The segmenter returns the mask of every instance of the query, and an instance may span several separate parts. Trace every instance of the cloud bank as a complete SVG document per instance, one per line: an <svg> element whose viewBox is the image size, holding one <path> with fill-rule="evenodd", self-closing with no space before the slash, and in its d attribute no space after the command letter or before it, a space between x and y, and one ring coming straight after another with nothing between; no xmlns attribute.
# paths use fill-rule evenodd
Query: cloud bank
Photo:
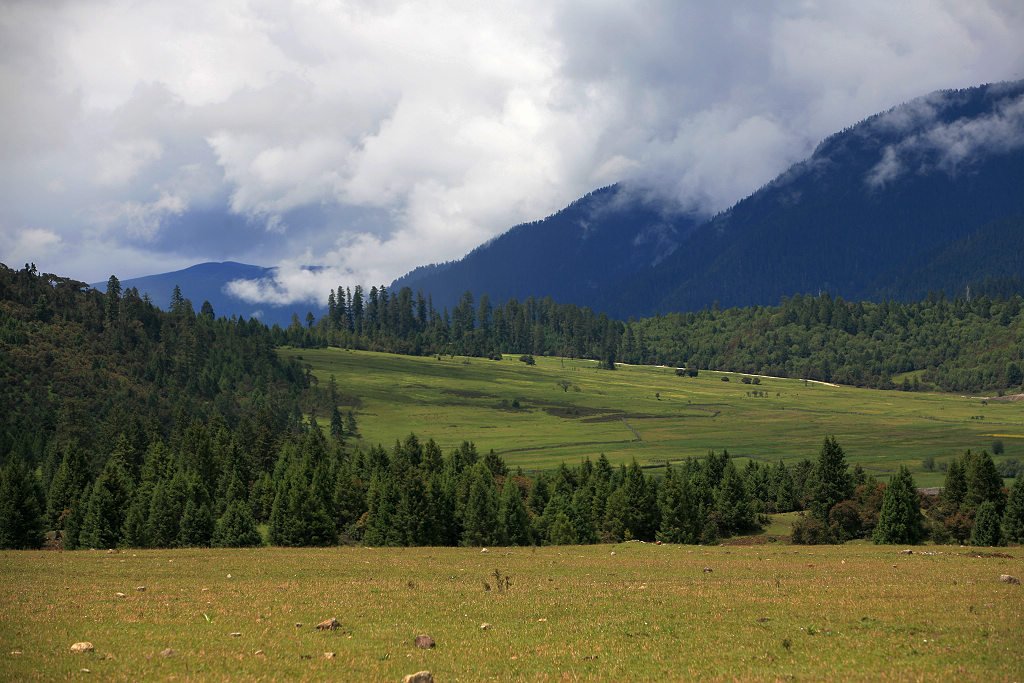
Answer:
<svg viewBox="0 0 1024 683"><path fill-rule="evenodd" d="M928 91L1024 77L1024 8L1012 0L827 3L744 1L719 6L697 1L593 2L242 2L124 3L88 1L6 4L0 18L0 260L13 266L32 260L42 269L92 281L162 272L204 261L224 259L279 266L274 282L235 283L234 292L249 301L279 303L323 298L336 284L381 284L423 263L454 259L517 223L542 218L596 187L625 180L673 199L682 209L715 212L758 188L836 130ZM985 139L980 131L945 131L967 150ZM888 172L900 172L904 151L893 149Z"/></svg>

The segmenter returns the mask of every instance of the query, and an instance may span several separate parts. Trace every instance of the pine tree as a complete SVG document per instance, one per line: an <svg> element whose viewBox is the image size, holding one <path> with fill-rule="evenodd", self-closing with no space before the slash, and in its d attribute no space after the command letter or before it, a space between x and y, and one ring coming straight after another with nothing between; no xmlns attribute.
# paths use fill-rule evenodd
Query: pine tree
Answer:
<svg viewBox="0 0 1024 683"><path fill-rule="evenodd" d="M285 546L321 546L333 544L336 539L336 529L319 496L315 495L300 466L296 463L289 467L283 481L278 488L270 518L270 539L272 543Z"/></svg>
<svg viewBox="0 0 1024 683"><path fill-rule="evenodd" d="M549 543L552 545L574 545L578 543L578 538L574 527L568 515L563 511L559 511L549 525L548 532Z"/></svg>
<svg viewBox="0 0 1024 683"><path fill-rule="evenodd" d="M96 548L108 548L116 546L121 538L122 529L132 491L132 481L120 458L112 456L107 462L103 471L93 484L82 525L78 546Z"/></svg>
<svg viewBox="0 0 1024 683"><path fill-rule="evenodd" d="M797 509L797 504L793 478L785 464L780 460L776 465L772 466L770 475L769 492L770 498L775 504L777 512L789 512Z"/></svg>
<svg viewBox="0 0 1024 683"><path fill-rule="evenodd" d="M942 492L942 500L944 505L952 511L956 511L963 502L967 491L967 483L963 465L960 458L954 458L947 471Z"/></svg>
<svg viewBox="0 0 1024 683"><path fill-rule="evenodd" d="M1013 543L1024 543L1024 476L1018 474L1010 493L1004 513L1002 524L1006 541Z"/></svg>
<svg viewBox="0 0 1024 683"><path fill-rule="evenodd" d="M498 511L496 489L492 473L483 461L478 461L467 471L468 487L468 494L462 519L463 531L460 541L463 546L477 546L493 544L497 527Z"/></svg>
<svg viewBox="0 0 1024 683"><path fill-rule="evenodd" d="M210 545L215 525L209 506L205 503L197 504L194 498L190 498L186 504L181 521L177 543L178 547L204 547Z"/></svg>
<svg viewBox="0 0 1024 683"><path fill-rule="evenodd" d="M916 486L910 472L905 466L901 465L897 473L886 486L877 524L871 537L875 544L918 544L923 536L921 513L916 490Z"/></svg>
<svg viewBox="0 0 1024 683"><path fill-rule="evenodd" d="M853 484L843 450L833 436L826 436L813 469L808 477L807 494L811 515L827 526L829 512L834 505L851 497L853 490Z"/></svg>
<svg viewBox="0 0 1024 683"><path fill-rule="evenodd" d="M25 466L12 458L0 472L0 549L23 549L40 548L44 541L42 497L39 485L34 475L26 471Z"/></svg>
<svg viewBox="0 0 1024 683"><path fill-rule="evenodd" d="M743 479L737 471L732 460L728 460L721 481L715 492L715 506L721 517L721 532L730 535L745 531L755 529L754 511L751 505L752 500L746 489Z"/></svg>
<svg viewBox="0 0 1024 683"><path fill-rule="evenodd" d="M970 509L978 509L983 502L990 501L995 504L997 512L1001 514L1005 499L1002 492L1002 479L991 458L987 451L972 454L968 451L965 455L967 462L965 469L965 476L967 484L967 489L964 500L964 506Z"/></svg>
<svg viewBox="0 0 1024 683"><path fill-rule="evenodd" d="M63 456L51 482L47 499L47 520L61 535L63 547L70 549L76 547L80 523L87 500L89 471L86 457L77 444L70 444L64 448Z"/></svg>
<svg viewBox="0 0 1024 683"><path fill-rule="evenodd" d="M656 538L662 542L692 544L697 542L700 532L692 487L688 476L677 474L675 469L669 464L666 468L666 474L659 489L659 503L661 511L661 523Z"/></svg>
<svg viewBox="0 0 1024 683"><path fill-rule="evenodd" d="M221 518L217 520L214 532L211 540L214 547L249 547L262 545L262 538L258 530L249 508L243 501L235 500L230 502Z"/></svg>
<svg viewBox="0 0 1024 683"><path fill-rule="evenodd" d="M524 546L530 544L530 523L529 516L520 494L520 489L511 479L507 477L500 496L498 518L498 539L503 545Z"/></svg>
<svg viewBox="0 0 1024 683"><path fill-rule="evenodd" d="M1001 544L1001 536L1000 519L996 503L990 500L986 500L979 507L976 515L970 541L973 546L996 546Z"/></svg>

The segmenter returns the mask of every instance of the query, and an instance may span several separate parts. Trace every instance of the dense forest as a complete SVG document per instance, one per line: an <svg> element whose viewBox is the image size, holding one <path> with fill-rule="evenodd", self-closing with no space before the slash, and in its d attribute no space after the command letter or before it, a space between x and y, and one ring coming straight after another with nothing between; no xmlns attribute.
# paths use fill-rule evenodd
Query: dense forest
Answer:
<svg viewBox="0 0 1024 683"><path fill-rule="evenodd" d="M1020 391L1024 376L1024 309L1020 295L1003 296L998 282L990 282L970 296L951 300L935 294L918 303L852 303L824 294L815 297L796 295L772 307L757 306L658 316L638 321L618 322L590 309L557 303L548 298L494 304L486 294L477 299L467 291L453 310L436 311L430 300L406 288L390 293L383 287L339 289L330 293L328 315L318 321L310 314L303 325L297 316L286 330L274 329L274 342L299 346L336 346L420 355L445 354L488 356L503 353L561 356L602 360L609 367L615 362L672 366L808 379L885 389L979 392Z"/></svg>
<svg viewBox="0 0 1024 683"><path fill-rule="evenodd" d="M556 353L613 360L650 361L660 344L688 339L667 332L673 325L714 338L726 329L813 335L815 348L832 338L910 344L909 330L948 337L923 346L1007 366L1017 363L1015 340L995 356L978 355L993 335L1006 339L1019 328L1020 300L927 301L918 306L849 304L823 297L793 299L774 309L737 309L622 324L579 308L532 300L492 307L484 296L476 307L468 292L454 312L438 314L423 298L377 290L333 293L328 317L271 330L257 321L218 317L207 302L198 311L175 289L166 312L111 277L104 294L74 280L0 265L0 390L6 419L0 432L0 548L38 547L47 542L65 548L279 545L562 544L629 540L702 543L758 529L769 512L809 510L794 530L794 542L817 543L867 536L878 542L914 543L927 537L989 544L1021 541L1024 528L1024 477L1007 493L988 453L966 454L948 467L945 495L938 499L920 497L908 472L902 471L886 486L846 464L840 445L827 438L816 461L805 460L792 467L751 461L741 467L724 451L648 474L637 463L613 468L604 456L527 478L492 452L481 455L471 442L443 454L434 442L412 435L388 449L360 441L355 414L344 414L336 386L312 382L308 369L275 353L276 344L340 344L416 353ZM974 347L953 349L959 328L972 329ZM730 349L762 348L739 340ZM326 430L313 418L330 416Z"/></svg>

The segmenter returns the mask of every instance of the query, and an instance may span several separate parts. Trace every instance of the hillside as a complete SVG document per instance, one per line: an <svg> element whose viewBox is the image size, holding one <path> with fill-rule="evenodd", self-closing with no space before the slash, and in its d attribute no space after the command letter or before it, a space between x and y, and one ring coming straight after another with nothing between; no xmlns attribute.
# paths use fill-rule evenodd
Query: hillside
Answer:
<svg viewBox="0 0 1024 683"><path fill-rule="evenodd" d="M957 294L987 282L1004 294L1020 292L1021 250L1006 249L1024 240L1024 81L933 93L872 117L826 139L809 158L793 166L763 188L709 221L677 216L651 200L611 202L612 212L602 209L625 191L617 187L594 193L544 221L514 228L453 263L417 269L394 282L433 295L435 305L452 305L465 290L488 294L496 300L550 295L560 301L591 307L622 319L661 312L698 310L717 302L726 306L777 303L783 296L826 291L850 300L920 299L931 289Z"/></svg>
<svg viewBox="0 0 1024 683"><path fill-rule="evenodd" d="M657 201L632 192L622 186L617 185L598 190L580 199L561 211L543 220L518 226L479 247L461 260L418 268L393 282L393 291L405 286L430 294L436 307L453 308L465 290L486 294L494 301L550 297L557 301L593 305L599 292L614 286L654 267L683 241L699 222L698 217L679 214Z"/></svg>

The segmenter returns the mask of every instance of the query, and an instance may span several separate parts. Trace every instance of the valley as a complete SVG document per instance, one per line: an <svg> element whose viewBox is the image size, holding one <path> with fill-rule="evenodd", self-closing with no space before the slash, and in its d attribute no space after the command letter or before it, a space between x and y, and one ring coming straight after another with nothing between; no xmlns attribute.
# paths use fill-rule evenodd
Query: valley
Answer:
<svg viewBox="0 0 1024 683"><path fill-rule="evenodd" d="M734 457L792 464L801 459L814 457L826 433L836 436L850 459L884 481L903 463L912 471L919 487L941 486L944 475L941 464L969 449L991 449L996 438L1002 441L1006 451L995 460L1024 457L1024 421L1019 402L945 394L872 390L785 378L760 378L760 385L742 383L743 374L700 371L697 377L677 377L673 368L621 365L614 371L603 370L593 361L538 357L532 367L507 354L501 361L461 357L417 357L349 350L281 348L280 356L308 365L323 389L334 375L341 397L356 397L361 441L387 446L412 434L433 439L446 451L470 440L484 453L493 448L511 466L534 472L605 454L614 465L636 458L642 465L657 466L725 449ZM926 471L922 464L930 456L937 465Z"/></svg>

